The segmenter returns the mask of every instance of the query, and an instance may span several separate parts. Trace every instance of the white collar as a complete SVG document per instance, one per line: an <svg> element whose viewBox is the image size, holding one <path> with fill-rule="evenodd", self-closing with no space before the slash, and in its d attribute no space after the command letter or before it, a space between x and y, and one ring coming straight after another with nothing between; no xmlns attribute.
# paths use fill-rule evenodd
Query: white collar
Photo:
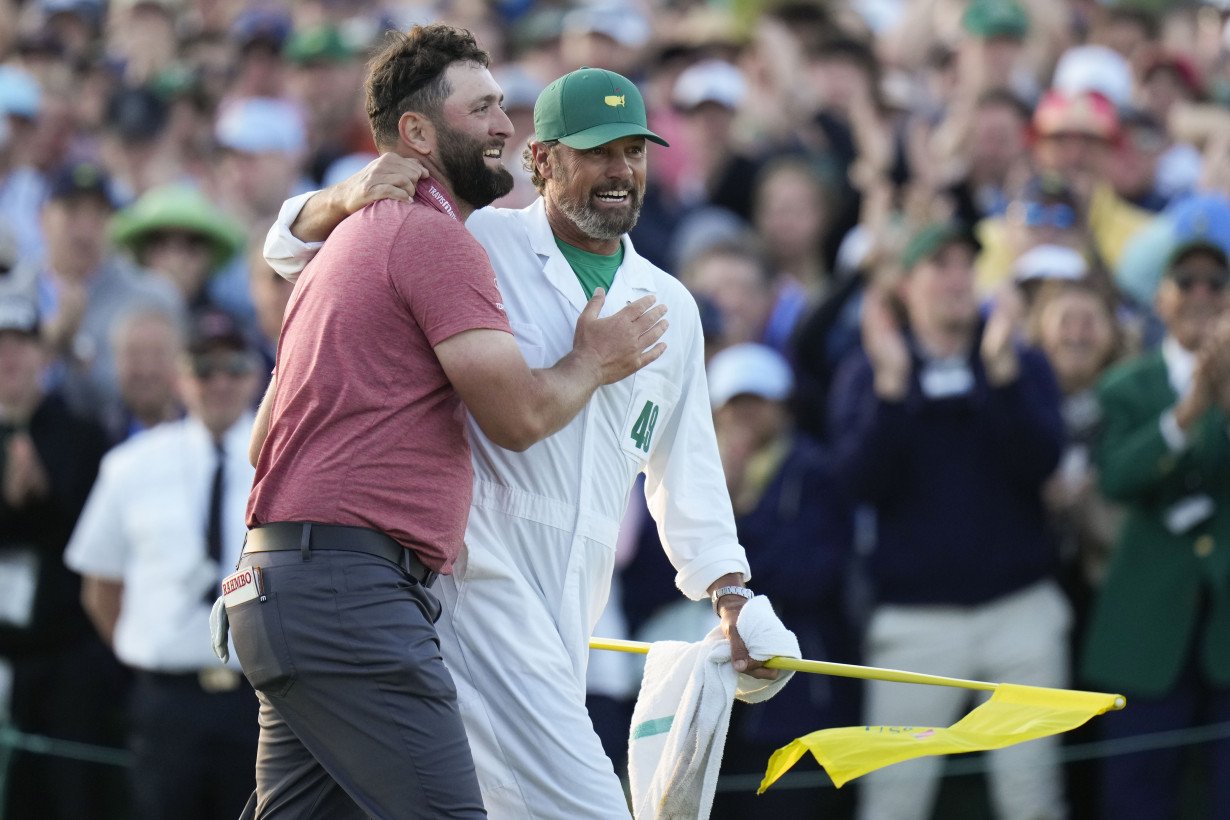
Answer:
<svg viewBox="0 0 1230 820"><path fill-rule="evenodd" d="M223 433L222 443L228 457L235 454L246 454L254 421L254 414L248 410L234 424ZM212 450L214 441L213 436L200 420L194 416L189 415L184 417L184 422L193 435Z"/></svg>
<svg viewBox="0 0 1230 820"><path fill-rule="evenodd" d="M545 199L539 196L534 202L522 209L528 219L531 248L538 254L547 257L563 256L557 245L545 211ZM617 275L621 281L633 288L654 292L653 280L647 265L641 264L629 236L625 234L621 238L624 256ZM569 274L575 276L568 267Z"/></svg>
<svg viewBox="0 0 1230 820"><path fill-rule="evenodd" d="M1169 381L1177 396L1181 398L1185 396L1190 389L1193 381L1196 364L1196 355L1192 352L1185 349L1173 336L1167 335L1163 341L1161 347L1162 354L1167 368Z"/></svg>

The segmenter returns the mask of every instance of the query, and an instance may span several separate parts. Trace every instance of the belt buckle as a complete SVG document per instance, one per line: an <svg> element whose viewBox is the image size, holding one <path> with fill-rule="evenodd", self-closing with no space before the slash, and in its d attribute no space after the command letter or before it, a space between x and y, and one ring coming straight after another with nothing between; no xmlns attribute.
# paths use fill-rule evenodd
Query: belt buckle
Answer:
<svg viewBox="0 0 1230 820"><path fill-rule="evenodd" d="M228 667L222 666L201 668L198 672L198 684L203 691L210 694L229 692L239 688L241 681L241 673Z"/></svg>

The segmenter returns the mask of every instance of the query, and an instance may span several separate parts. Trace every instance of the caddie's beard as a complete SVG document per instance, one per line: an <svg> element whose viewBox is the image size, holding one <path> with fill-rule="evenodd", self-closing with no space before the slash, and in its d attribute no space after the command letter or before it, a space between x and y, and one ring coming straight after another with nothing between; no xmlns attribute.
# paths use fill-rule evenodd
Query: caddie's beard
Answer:
<svg viewBox="0 0 1230 820"><path fill-rule="evenodd" d="M505 167L492 169L487 165L483 155L484 150L495 147L503 148L503 142L485 143L437 121L441 164L456 197L477 209L482 208L511 191L515 182L511 174Z"/></svg>
<svg viewBox="0 0 1230 820"><path fill-rule="evenodd" d="M554 166L558 182L552 197L555 204L566 217L585 235L596 240L615 240L627 233L636 225L643 202L643 191L632 182L616 183L605 182L590 189L580 202L571 193L571 176L562 162ZM622 209L608 211L595 207L589 199L606 191L628 189L628 205Z"/></svg>

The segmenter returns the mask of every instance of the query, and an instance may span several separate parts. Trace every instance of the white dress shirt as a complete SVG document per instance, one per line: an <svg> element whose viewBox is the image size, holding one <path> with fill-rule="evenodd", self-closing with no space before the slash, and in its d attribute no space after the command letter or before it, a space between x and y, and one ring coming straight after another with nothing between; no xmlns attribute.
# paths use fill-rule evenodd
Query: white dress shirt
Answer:
<svg viewBox="0 0 1230 820"><path fill-rule="evenodd" d="M205 534L209 497L216 465L216 452L212 436L198 420L191 417L150 428L119 445L105 456L97 479L64 555L68 567L80 574L123 583L122 605L115 633L115 654L127 665L147 671L184 672L218 665L211 646L206 595L237 563L246 534L245 507L255 472L246 455L254 417L247 413L222 436L226 453L222 529L223 555L221 566L208 557ZM232 649L230 666L239 669Z"/></svg>

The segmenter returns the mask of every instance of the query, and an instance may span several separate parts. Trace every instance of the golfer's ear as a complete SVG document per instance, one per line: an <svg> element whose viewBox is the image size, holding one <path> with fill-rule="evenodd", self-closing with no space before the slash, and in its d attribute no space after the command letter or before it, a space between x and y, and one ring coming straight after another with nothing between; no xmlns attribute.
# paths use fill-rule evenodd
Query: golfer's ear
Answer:
<svg viewBox="0 0 1230 820"><path fill-rule="evenodd" d="M427 156L433 155L436 145L436 133L434 124L429 118L418 112L408 111L402 114L398 122L398 130L401 141L418 153Z"/></svg>

